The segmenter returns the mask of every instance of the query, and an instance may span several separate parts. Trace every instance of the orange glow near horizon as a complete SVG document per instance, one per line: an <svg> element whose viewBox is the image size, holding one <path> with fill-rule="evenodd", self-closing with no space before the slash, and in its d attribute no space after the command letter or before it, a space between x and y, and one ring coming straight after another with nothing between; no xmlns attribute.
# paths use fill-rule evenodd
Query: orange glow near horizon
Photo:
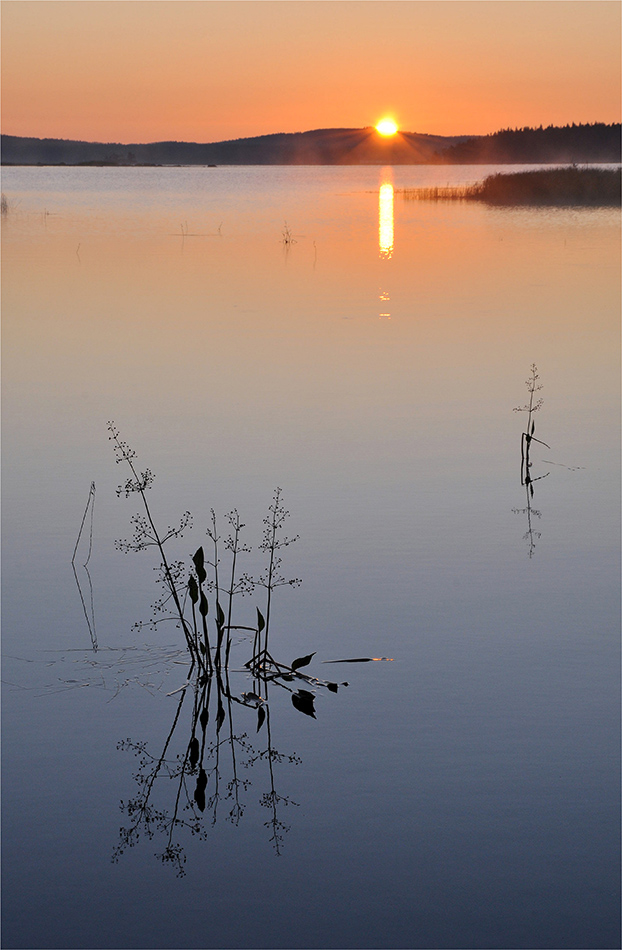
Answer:
<svg viewBox="0 0 622 950"><path fill-rule="evenodd" d="M402 130L449 136L486 134L508 127L620 121L620 5L606 0L443 0L332 0L328 2L288 0L97 0L2 0L2 123L5 134L126 143L169 141L211 142L266 134L333 128L367 128L370 115L398 114Z"/></svg>

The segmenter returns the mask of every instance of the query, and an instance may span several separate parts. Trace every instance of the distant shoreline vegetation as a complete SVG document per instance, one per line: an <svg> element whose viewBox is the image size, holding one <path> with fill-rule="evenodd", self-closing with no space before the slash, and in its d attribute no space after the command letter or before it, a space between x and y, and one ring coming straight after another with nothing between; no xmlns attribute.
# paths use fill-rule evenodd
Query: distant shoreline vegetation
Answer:
<svg viewBox="0 0 622 950"><path fill-rule="evenodd" d="M174 141L130 144L89 142L59 139L47 139L2 135L2 165L126 166L227 165L376 165L563 164L596 164L619 163L622 159L621 124L593 123L542 128L505 129L486 136L440 136L403 131L391 136L382 136L374 128L354 129L321 129L303 132L273 134L213 143L178 142Z"/></svg>
<svg viewBox="0 0 622 950"><path fill-rule="evenodd" d="M405 200L444 201L478 201L500 206L587 206L591 207L621 206L621 168L613 169L581 168L573 166L562 168L544 169L512 173L500 173L489 176L482 182L473 185L419 188L407 188L400 191Z"/></svg>

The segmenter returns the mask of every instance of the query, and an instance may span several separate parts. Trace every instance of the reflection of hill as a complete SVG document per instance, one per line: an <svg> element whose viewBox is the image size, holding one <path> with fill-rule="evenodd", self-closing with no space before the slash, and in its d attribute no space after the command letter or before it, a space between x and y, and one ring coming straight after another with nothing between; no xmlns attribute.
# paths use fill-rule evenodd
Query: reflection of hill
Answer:
<svg viewBox="0 0 622 950"><path fill-rule="evenodd" d="M433 161L436 152L458 143L463 137L445 137L403 132L391 138L382 137L373 128L316 130L300 133L282 133L207 144L176 142L165 142L145 144L91 143L67 140L26 138L2 135L2 164L70 164L93 163L120 164L282 164L286 165L327 164L419 164Z"/></svg>

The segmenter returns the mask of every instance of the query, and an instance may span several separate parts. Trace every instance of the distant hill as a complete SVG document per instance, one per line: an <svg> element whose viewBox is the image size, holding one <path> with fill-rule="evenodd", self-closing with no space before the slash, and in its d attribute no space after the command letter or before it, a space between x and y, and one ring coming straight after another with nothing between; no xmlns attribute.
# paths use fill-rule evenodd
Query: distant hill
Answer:
<svg viewBox="0 0 622 950"><path fill-rule="evenodd" d="M234 165L275 164L281 165L420 164L434 160L435 154L464 140L468 137L445 137L404 132L390 138L381 137L373 128L316 130L298 133L280 133L214 143L161 142L146 144L96 143L56 139L39 139L2 135L2 164L133 164Z"/></svg>
<svg viewBox="0 0 622 950"><path fill-rule="evenodd" d="M437 153L437 161L450 164L560 163L619 163L621 159L621 124L611 124L595 123L579 125L574 124L560 127L509 129L499 131L491 135L469 138Z"/></svg>
<svg viewBox="0 0 622 950"><path fill-rule="evenodd" d="M525 163L620 162L620 125L593 124L539 129L504 130L488 136L438 136L399 131L394 137L381 137L374 128L356 129L330 129L293 133L281 133L214 143L160 142L145 144L102 143L57 139L42 139L2 135L2 164L37 165L337 165Z"/></svg>

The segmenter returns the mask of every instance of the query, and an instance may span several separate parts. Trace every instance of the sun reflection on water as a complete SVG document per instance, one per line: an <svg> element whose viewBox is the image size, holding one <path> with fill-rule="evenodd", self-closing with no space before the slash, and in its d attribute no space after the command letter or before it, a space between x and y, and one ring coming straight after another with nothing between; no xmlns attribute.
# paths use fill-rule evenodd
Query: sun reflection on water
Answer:
<svg viewBox="0 0 622 950"><path fill-rule="evenodd" d="M379 250L381 258L388 259L392 258L394 243L394 190L391 182L386 181L380 186L379 199Z"/></svg>
<svg viewBox="0 0 622 950"><path fill-rule="evenodd" d="M379 194L379 215L378 219L379 247L379 256L381 260L390 260L393 254L394 242L394 190L391 178L391 169L383 169ZM379 293L380 309L379 318L390 319L390 293L382 286Z"/></svg>

